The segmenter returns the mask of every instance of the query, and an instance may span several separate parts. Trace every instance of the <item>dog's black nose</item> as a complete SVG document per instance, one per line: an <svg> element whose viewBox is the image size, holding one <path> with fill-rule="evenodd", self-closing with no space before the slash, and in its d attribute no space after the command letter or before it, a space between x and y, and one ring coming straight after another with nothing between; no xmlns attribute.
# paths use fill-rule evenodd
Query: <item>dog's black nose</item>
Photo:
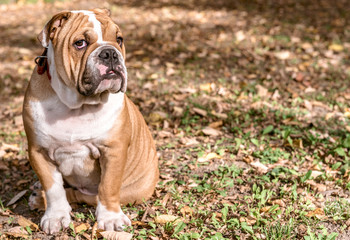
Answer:
<svg viewBox="0 0 350 240"><path fill-rule="evenodd" d="M108 49L103 49L98 56L100 56L98 57L104 61L110 62L114 62L118 60L118 55L117 53L114 49L110 48L106 48Z"/></svg>

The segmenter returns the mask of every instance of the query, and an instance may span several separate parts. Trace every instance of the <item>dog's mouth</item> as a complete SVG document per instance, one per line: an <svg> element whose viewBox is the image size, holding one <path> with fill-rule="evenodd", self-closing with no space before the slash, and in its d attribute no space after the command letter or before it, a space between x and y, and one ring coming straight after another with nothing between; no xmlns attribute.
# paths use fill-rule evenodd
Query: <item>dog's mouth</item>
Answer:
<svg viewBox="0 0 350 240"><path fill-rule="evenodd" d="M103 71L99 70L100 71L91 71L87 70L84 74L81 83L78 87L79 93L85 96L92 96L100 94L104 92L116 93L120 91L125 92L126 77L126 73L123 67L119 65L115 67L104 67L98 66L97 70L103 68Z"/></svg>
<svg viewBox="0 0 350 240"><path fill-rule="evenodd" d="M101 76L102 77L102 81L106 79L115 79L122 78L122 80L125 80L125 75L122 69L123 68L118 66L117 68L108 68L106 72L106 73Z"/></svg>
<svg viewBox="0 0 350 240"><path fill-rule="evenodd" d="M99 84L95 92L97 94L106 91L108 91L112 93L116 93L117 92L122 91L124 84L125 84L126 76L122 67L123 66L119 66L112 68L107 69L106 73L102 75L101 74L101 79Z"/></svg>
<svg viewBox="0 0 350 240"><path fill-rule="evenodd" d="M107 45L103 45L95 49L89 56L87 60L85 70L82 77L78 82L78 86L77 86L79 93L87 97L93 97L101 95L103 93L111 93L124 92L126 91L127 77L127 71L122 54L118 50L112 46Z"/></svg>

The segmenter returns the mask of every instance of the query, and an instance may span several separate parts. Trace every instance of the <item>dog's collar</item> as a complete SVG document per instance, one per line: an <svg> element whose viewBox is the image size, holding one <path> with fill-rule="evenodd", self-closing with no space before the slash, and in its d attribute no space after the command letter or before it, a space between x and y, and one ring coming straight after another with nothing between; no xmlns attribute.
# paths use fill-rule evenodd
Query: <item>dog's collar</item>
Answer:
<svg viewBox="0 0 350 240"><path fill-rule="evenodd" d="M40 75L44 74L46 70L49 81L50 79L51 81L51 76L49 70L49 65L47 59L47 49L46 47L41 55L42 56L38 56L35 58L35 62L37 65L37 73Z"/></svg>

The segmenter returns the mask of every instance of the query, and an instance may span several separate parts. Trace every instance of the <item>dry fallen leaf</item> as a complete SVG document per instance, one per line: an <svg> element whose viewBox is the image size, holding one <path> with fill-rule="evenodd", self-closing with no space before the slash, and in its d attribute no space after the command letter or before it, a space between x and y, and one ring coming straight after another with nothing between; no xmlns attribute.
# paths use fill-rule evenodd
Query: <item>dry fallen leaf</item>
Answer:
<svg viewBox="0 0 350 240"><path fill-rule="evenodd" d="M124 232L108 231L104 231L99 233L103 236L102 237L108 240L131 240L132 238L132 234L130 233Z"/></svg>
<svg viewBox="0 0 350 240"><path fill-rule="evenodd" d="M5 171L9 169L9 167L7 165L6 166L4 162L0 161L0 170ZM1 155L1 151L0 150L0 155ZM1 156L0 157L1 159Z"/></svg>
<svg viewBox="0 0 350 240"><path fill-rule="evenodd" d="M21 226L15 226L17 227L13 227L9 229L8 230L5 234L8 235L12 236L16 238L25 238L25 239L29 237L28 232Z"/></svg>
<svg viewBox="0 0 350 240"><path fill-rule="evenodd" d="M268 167L263 164L259 161L253 161L255 162L250 162L250 165L256 169L257 169L258 172L265 173L268 171Z"/></svg>
<svg viewBox="0 0 350 240"><path fill-rule="evenodd" d="M166 71L166 75L169 76L174 75L176 73L175 69L171 67L167 67Z"/></svg>
<svg viewBox="0 0 350 240"><path fill-rule="evenodd" d="M305 215L308 217L316 217L318 219L322 219L326 218L325 214L323 209L319 208L316 208L315 210L308 212L309 213Z"/></svg>
<svg viewBox="0 0 350 240"><path fill-rule="evenodd" d="M184 112L183 108L182 108L175 106L174 105L173 111L173 115L177 117L181 117L183 114L183 110Z"/></svg>
<svg viewBox="0 0 350 240"><path fill-rule="evenodd" d="M245 156L244 155L243 160L244 162L249 163L253 162L253 157L249 155Z"/></svg>
<svg viewBox="0 0 350 240"><path fill-rule="evenodd" d="M246 37L243 31L241 30L235 33L235 37L237 42L243 41Z"/></svg>
<svg viewBox="0 0 350 240"><path fill-rule="evenodd" d="M304 147L303 148L303 143L302 139L294 139L293 138L292 143L290 143L286 141L284 145L287 146L289 146L295 148L303 149Z"/></svg>
<svg viewBox="0 0 350 240"><path fill-rule="evenodd" d="M171 132L164 130L158 132L158 136L161 138L168 138L173 136Z"/></svg>
<svg viewBox="0 0 350 240"><path fill-rule="evenodd" d="M76 233L81 233L79 232L85 231L89 229L90 225L87 224L87 223L83 223L79 225L74 227Z"/></svg>
<svg viewBox="0 0 350 240"><path fill-rule="evenodd" d="M0 150L0 157L1 159L4 155L5 157L6 151L2 149L0 149Z"/></svg>
<svg viewBox="0 0 350 240"><path fill-rule="evenodd" d="M311 178L316 178L324 173L320 171L312 171L311 176Z"/></svg>
<svg viewBox="0 0 350 240"><path fill-rule="evenodd" d="M188 146L197 145L200 143L194 138L190 138L184 137L179 140L180 143L185 145Z"/></svg>
<svg viewBox="0 0 350 240"><path fill-rule="evenodd" d="M261 214L262 213L268 212L271 207L272 206L264 206L266 207L262 207L260 210Z"/></svg>
<svg viewBox="0 0 350 240"><path fill-rule="evenodd" d="M96 239L98 237L97 234L98 224L99 223L95 222L92 228L91 239L92 240Z"/></svg>
<svg viewBox="0 0 350 240"><path fill-rule="evenodd" d="M202 131L205 135L212 136L217 136L221 135L221 132L213 128L209 127L204 127L206 128L202 129Z"/></svg>
<svg viewBox="0 0 350 240"><path fill-rule="evenodd" d="M343 51L344 47L342 45L336 44L331 44L329 47L329 49L335 51L335 52L339 52Z"/></svg>
<svg viewBox="0 0 350 240"><path fill-rule="evenodd" d="M135 226L140 226L145 227L143 226L148 226L148 223L140 221L132 221L132 225Z"/></svg>
<svg viewBox="0 0 350 240"><path fill-rule="evenodd" d="M249 225L250 226L255 224L256 223L256 219L250 216L246 217L241 217L239 218L240 222L246 222L248 226Z"/></svg>
<svg viewBox="0 0 350 240"><path fill-rule="evenodd" d="M9 206L17 202L20 198L24 196L28 190L24 190L20 192L16 195L8 202L6 206Z"/></svg>
<svg viewBox="0 0 350 240"><path fill-rule="evenodd" d="M165 119L167 118L167 114L165 112L157 111L156 112L152 112L148 117L147 119L150 124L155 124L159 123Z"/></svg>
<svg viewBox="0 0 350 240"><path fill-rule="evenodd" d="M260 85L256 85L257 95L262 98L267 97L268 97L268 89Z"/></svg>
<svg viewBox="0 0 350 240"><path fill-rule="evenodd" d="M30 220L26 218L25 218L22 216L21 215L18 219L18 221L17 221L19 225L25 228L26 227L30 227L30 229L34 231L38 231L39 229L38 225L37 225Z"/></svg>
<svg viewBox="0 0 350 240"><path fill-rule="evenodd" d="M195 108L192 108L193 111L198 114L204 117L207 116L207 111L204 110L199 108L193 107Z"/></svg>
<svg viewBox="0 0 350 240"><path fill-rule="evenodd" d="M350 118L350 108L345 108L344 111L344 116L348 118Z"/></svg>
<svg viewBox="0 0 350 240"><path fill-rule="evenodd" d="M150 236L148 237L152 240L159 240L159 238L157 237Z"/></svg>
<svg viewBox="0 0 350 240"><path fill-rule="evenodd" d="M168 201L171 196L170 192L169 194L168 192L163 198L161 202L161 203L163 207L166 207L166 205Z"/></svg>
<svg viewBox="0 0 350 240"><path fill-rule="evenodd" d="M301 44L301 48L305 50L309 50L313 48L312 44L308 42L303 43Z"/></svg>
<svg viewBox="0 0 350 240"><path fill-rule="evenodd" d="M8 209L4 209L4 210L0 208L0 215L5 216L9 216L9 215L14 213Z"/></svg>
<svg viewBox="0 0 350 240"><path fill-rule="evenodd" d="M206 154L203 156L199 158L198 157L198 162L205 162L215 158L219 159L222 158L221 156L213 152Z"/></svg>
<svg viewBox="0 0 350 240"><path fill-rule="evenodd" d="M154 84L152 82L148 82L141 87L144 89L148 89L149 90L154 88Z"/></svg>
<svg viewBox="0 0 350 240"><path fill-rule="evenodd" d="M30 182L32 180L26 179L22 179L16 182L17 187L18 186L22 184L25 184Z"/></svg>
<svg viewBox="0 0 350 240"><path fill-rule="evenodd" d="M305 76L304 75L302 72L300 72L296 73L296 75L294 77L294 79L298 82L302 82L303 81Z"/></svg>
<svg viewBox="0 0 350 240"><path fill-rule="evenodd" d="M316 192L323 192L327 190L327 186L323 184L319 184L317 183L313 180L307 180L306 183L310 185L312 188L313 189L318 191Z"/></svg>
<svg viewBox="0 0 350 240"><path fill-rule="evenodd" d="M280 51L282 52L277 52L275 53L275 57L282 60L286 60L286 59L290 58L291 55L289 51Z"/></svg>
<svg viewBox="0 0 350 240"><path fill-rule="evenodd" d="M198 92L197 91L197 90L193 88L187 87L189 88L179 88L178 90L182 93L190 93L190 94Z"/></svg>
<svg viewBox="0 0 350 240"><path fill-rule="evenodd" d="M286 206L285 202L281 199L277 199L270 202L274 205L279 205L281 207L285 207Z"/></svg>
<svg viewBox="0 0 350 240"><path fill-rule="evenodd" d="M155 223L162 224L168 223L170 222L174 222L175 224L179 222L180 220L178 216L170 215L159 215L154 218L155 222Z"/></svg>
<svg viewBox="0 0 350 240"><path fill-rule="evenodd" d="M200 90L203 91L211 92L214 88L215 90L215 84L213 83L203 83L205 84L200 84Z"/></svg>
<svg viewBox="0 0 350 240"><path fill-rule="evenodd" d="M181 208L180 211L183 216L190 215L194 214L193 213L193 209L188 206L185 206Z"/></svg>
<svg viewBox="0 0 350 240"><path fill-rule="evenodd" d="M2 143L1 150L7 151L11 151L16 152L20 150L20 149L17 144L10 144Z"/></svg>
<svg viewBox="0 0 350 240"><path fill-rule="evenodd" d="M210 127L216 129L220 128L223 124L223 121L221 120L219 121L213 122L208 125Z"/></svg>

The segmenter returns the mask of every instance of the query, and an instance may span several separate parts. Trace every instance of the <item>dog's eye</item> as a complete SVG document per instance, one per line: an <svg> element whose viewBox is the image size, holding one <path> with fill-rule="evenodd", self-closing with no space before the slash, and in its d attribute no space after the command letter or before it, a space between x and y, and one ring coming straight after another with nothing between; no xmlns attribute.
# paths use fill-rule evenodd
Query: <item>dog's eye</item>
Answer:
<svg viewBox="0 0 350 240"><path fill-rule="evenodd" d="M119 46L122 47L123 42L123 38L121 37L117 37L117 39L116 40Z"/></svg>
<svg viewBox="0 0 350 240"><path fill-rule="evenodd" d="M74 43L75 47L78 49L82 49L86 47L87 46L87 42L86 41L82 39L83 40L79 40Z"/></svg>

